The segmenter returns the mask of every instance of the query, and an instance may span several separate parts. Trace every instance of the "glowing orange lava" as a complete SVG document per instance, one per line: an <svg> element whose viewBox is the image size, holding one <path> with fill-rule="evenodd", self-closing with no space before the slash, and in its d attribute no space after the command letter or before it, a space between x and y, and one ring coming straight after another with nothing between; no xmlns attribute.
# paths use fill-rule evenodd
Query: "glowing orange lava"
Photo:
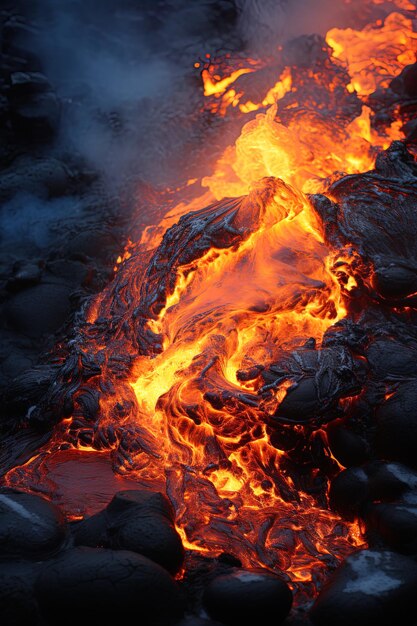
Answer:
<svg viewBox="0 0 417 626"><path fill-rule="evenodd" d="M211 246L198 259L180 264L172 274L163 305L145 325L145 332L160 338L159 353L138 355L132 350L132 366L124 405L116 393L122 377L113 380L114 394L100 400L101 428L113 428L118 408L117 428L140 429L142 445L130 448L117 468L147 485L166 490L177 511L177 525L185 546L213 556L223 551L237 555L245 566L259 565L285 570L294 582L312 582L333 557L340 559L362 542L357 524L342 523L337 515L318 505L314 497L297 488L286 465L287 450L271 443L266 423L285 396L289 383L282 383L266 401L259 393L261 384L258 376L244 378L238 373L273 363L282 351L296 349L312 337L319 347L325 330L347 314L344 294L333 269L334 257L325 243L320 224L306 194L325 190L333 178L372 169L377 151L402 136L399 123L379 133L371 125L371 110L364 99L359 102L358 114L350 119L333 117L318 107L304 106L302 90L295 87L293 68L284 68L259 103L247 98L237 85L241 76L256 74L257 65L233 70L223 78L215 70L203 69L204 94L217 102L217 113L223 115L230 103L246 121L234 146L229 146L201 185L207 190L202 196L171 209L158 226L145 230L136 250L133 243L117 261L118 273L133 281L135 302L117 318L118 302L102 293L90 307L88 321L92 326L108 316L120 325L129 326L129 316L140 316L139 298L146 284L145 266L135 265L135 253L148 261L170 227L192 210L196 220L209 219L199 211L216 200L233 197L230 230L246 234L231 246ZM345 86L328 79L329 94L339 89L343 97L364 98L379 87L383 87L409 63L414 62L416 38L410 18L394 12L381 23L370 24L362 30L332 29L325 39L333 51L327 62L348 73ZM89 352L104 355L110 347L89 341L89 327L85 332ZM283 119L281 107L290 94L295 99L286 111L297 111L292 119ZM321 438L321 433L294 428L305 437ZM397 0L396 7L409 10L407 0ZM118 344L121 329L114 343L115 356L123 343ZM344 290L354 287L354 279L349 279ZM103 356L102 370L105 374L108 357ZM167 258L155 270L163 273ZM65 441L65 427L57 438ZM309 80L314 81L317 75L311 70ZM79 446L87 455L89 446ZM74 416L70 425L76 433ZM115 435L114 450L120 442Z"/></svg>

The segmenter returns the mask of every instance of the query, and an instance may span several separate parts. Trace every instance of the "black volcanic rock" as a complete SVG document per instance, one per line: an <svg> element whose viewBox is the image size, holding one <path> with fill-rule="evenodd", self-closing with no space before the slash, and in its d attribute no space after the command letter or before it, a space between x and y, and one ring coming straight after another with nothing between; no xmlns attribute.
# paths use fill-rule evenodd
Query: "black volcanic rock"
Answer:
<svg viewBox="0 0 417 626"><path fill-rule="evenodd" d="M13 128L17 135L23 136L27 139L32 141L43 142L48 141L53 138L59 126L61 107L60 102L57 97L53 92L46 92L44 93L33 93L23 101L14 104L11 110L10 116Z"/></svg>
<svg viewBox="0 0 417 626"><path fill-rule="evenodd" d="M401 462L417 468L417 381L413 380L406 382L400 383L393 394L388 398L376 412L377 431L376 436L376 445L378 453L384 458Z"/></svg>
<svg viewBox="0 0 417 626"><path fill-rule="evenodd" d="M409 626L415 623L417 607L417 564L409 558L389 551L363 550L350 555L331 577L325 587L319 595L311 611L311 619L316 626L368 626L373 623L382 626L392 626L398 624Z"/></svg>
<svg viewBox="0 0 417 626"><path fill-rule="evenodd" d="M287 585L277 576L266 570L248 570L236 569L230 573L218 576L209 584L204 593L203 602L210 616L214 619L231 626L261 624L265 626L269 624L280 624L289 613L292 603L292 595Z"/></svg>
<svg viewBox="0 0 417 626"><path fill-rule="evenodd" d="M67 536L67 528L62 515L56 507L41 497L8 489L1 489L0 494L0 558L9 558L42 559L56 552L61 548Z"/></svg>
<svg viewBox="0 0 417 626"><path fill-rule="evenodd" d="M177 585L165 570L145 557L128 551L116 551L103 549L75 548L66 552L46 566L41 573L36 584L36 591L41 611L50 626L64 626L100 624L105 626L109 625L134 623L132 619L145 626L164 626L182 614L182 603Z"/></svg>
<svg viewBox="0 0 417 626"><path fill-rule="evenodd" d="M417 554L417 500L413 503L402 502L390 503L374 503L368 506L365 515L365 520L367 532L370 541L376 541L381 540L387 548L395 550L404 554L413 555Z"/></svg>
<svg viewBox="0 0 417 626"><path fill-rule="evenodd" d="M417 276L417 165L403 143L395 140L388 149L378 155L374 171L356 175L346 176L335 182L329 189L332 200L320 195L312 196L313 204L325 227L325 236L328 243L337 249L347 245L355 249L363 264L358 273L359 283L366 279L368 289L372 295L392 305L416 306Z"/></svg>
<svg viewBox="0 0 417 626"><path fill-rule="evenodd" d="M336 511L346 519L351 520L358 516L362 506L367 502L370 492L369 478L363 468L359 467L354 467L346 470L340 473L332 480L329 491L329 503L331 508Z"/></svg>
<svg viewBox="0 0 417 626"><path fill-rule="evenodd" d="M370 367L371 375L379 380L390 381L401 380L401 378L413 377L417 375L417 343L411 337L407 337L401 342L393 337L388 338L376 338L369 346L366 352L366 357Z"/></svg>
<svg viewBox="0 0 417 626"><path fill-rule="evenodd" d="M407 499L417 492L417 472L400 463L380 461L373 461L358 467L349 468L341 472L332 480L329 491L329 501L331 508L337 511L346 519L352 519L364 514L366 506L374 502L391 502L403 497Z"/></svg>
<svg viewBox="0 0 417 626"><path fill-rule="evenodd" d="M359 433L351 428L348 420L341 419L337 419L332 421L327 425L326 430L328 442L332 453L337 460L345 467L358 466L370 459L370 447L366 439Z"/></svg>
<svg viewBox="0 0 417 626"><path fill-rule="evenodd" d="M39 337L45 334L54 333L66 320L71 310L70 294L72 290L66 283L56 281L32 286L13 295L7 302L5 306L5 317L10 328L31 337Z"/></svg>
<svg viewBox="0 0 417 626"><path fill-rule="evenodd" d="M263 371L261 375L267 386L277 387L285 381L293 381L292 385L288 388L273 417L271 423L275 421L287 424L305 423L316 418L333 419L337 416L337 406L340 399L357 393L360 388L364 372L361 363L353 358L349 350L341 346L333 346L319 350L310 347L309 341L305 346L290 353L283 352L279 359Z"/></svg>
<svg viewBox="0 0 417 626"><path fill-rule="evenodd" d="M37 564L24 561L12 562L6 561L0 563L0 623L9 626L34 626L38 624L38 607L34 592L34 585L39 568Z"/></svg>
<svg viewBox="0 0 417 626"><path fill-rule="evenodd" d="M171 505L165 496L160 493L132 490L117 493L104 511L84 520L73 527L73 532L75 544L94 547L100 546L133 551L143 555L154 561L174 574L180 569L184 556L184 552L181 540L174 526L174 515Z"/></svg>

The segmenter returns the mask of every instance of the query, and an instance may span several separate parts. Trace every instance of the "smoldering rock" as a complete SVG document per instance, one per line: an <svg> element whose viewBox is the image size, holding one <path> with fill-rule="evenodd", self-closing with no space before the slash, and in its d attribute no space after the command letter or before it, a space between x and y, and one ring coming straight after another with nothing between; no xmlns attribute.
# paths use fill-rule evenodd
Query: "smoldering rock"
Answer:
<svg viewBox="0 0 417 626"><path fill-rule="evenodd" d="M362 174L346 176L334 183L329 189L333 202L322 196L312 196L313 204L325 227L325 235L328 242L336 248L341 248L345 245L353 246L362 260L364 267L360 268L360 282L368 274L367 284L369 291L379 298L393 305L402 305L415 306L416 302L414 295L417 290L417 276L416 217L415 212L417 193L417 167L412 156L401 142L395 140L387 150L378 155L374 171Z"/></svg>
<svg viewBox="0 0 417 626"><path fill-rule="evenodd" d="M3 488L0 492L0 554L2 558L9 558L42 559L54 554L62 547L67 537L67 528L63 516L57 508L46 500L38 496Z"/></svg>
<svg viewBox="0 0 417 626"><path fill-rule="evenodd" d="M181 540L174 526L174 515L171 505L164 495L156 492L136 491L124 491L116 494L105 510L75 525L73 529L74 540L76 545L101 546L133 551L143 555L154 561L174 574L180 569L184 556L184 551Z"/></svg>
<svg viewBox="0 0 417 626"><path fill-rule="evenodd" d="M203 599L204 605L212 618L228 625L251 625L255 623L270 624L280 624L288 614L292 605L292 593L286 584L276 575L266 570L255 569L251 570L235 569L230 573L215 577L206 588Z"/></svg>
<svg viewBox="0 0 417 626"><path fill-rule="evenodd" d="M85 626L96 622L106 626L118 623L129 623L135 615L146 626L165 626L182 614L182 603L178 587L166 570L143 556L132 552L78 547L67 551L44 567L36 583L36 592L42 613L50 626L69 626L75 623Z"/></svg>
<svg viewBox="0 0 417 626"><path fill-rule="evenodd" d="M271 421L287 423L305 423L316 418L337 418L337 406L340 399L356 393L360 390L362 378L364 374L362 364L354 359L349 350L341 346L334 346L320 350L311 349L308 344L306 347L289 353L283 353L281 359L274 363L262 372L262 377L266 384L265 389L273 387L277 388L285 381L293 381L293 385L288 388Z"/></svg>
<svg viewBox="0 0 417 626"><path fill-rule="evenodd" d="M417 383L414 379L399 384L393 393L376 411L376 421L377 425L376 438L376 446L378 453L384 458L402 462L417 468Z"/></svg>
<svg viewBox="0 0 417 626"><path fill-rule="evenodd" d="M402 624L411 626L415 621L417 598L415 591L417 584L417 564L409 558L389 551L363 550L350 555L331 577L314 604L310 616L315 626L333 626L337 624L341 626L367 626L372 623L382 626L392 626L392 624Z"/></svg>

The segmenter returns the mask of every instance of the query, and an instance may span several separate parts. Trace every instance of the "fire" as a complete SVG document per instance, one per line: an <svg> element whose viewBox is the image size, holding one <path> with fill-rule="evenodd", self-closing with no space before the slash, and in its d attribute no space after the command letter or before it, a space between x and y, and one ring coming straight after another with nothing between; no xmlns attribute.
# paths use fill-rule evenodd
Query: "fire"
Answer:
<svg viewBox="0 0 417 626"><path fill-rule="evenodd" d="M359 29L332 29L325 38L332 51L322 50L331 80L319 68L298 73L290 66L278 73L277 81L257 103L247 97L237 84L242 76L255 74L258 66L240 67L222 78L215 66L203 68L204 94L217 100L216 111L222 116L230 105L247 119L235 144L226 148L210 175L201 180L206 193L171 209L157 227L146 229L139 244L131 244L117 262L116 286L111 294L100 295L90 307L87 328L83 330L83 350L100 357L101 375L110 377L109 393L100 398L100 425L91 436L91 444L77 445L84 452L99 447L99 433L110 433L106 444L115 450L118 470L135 476L143 484L165 489L177 511L177 525L185 546L212 556L224 551L237 555L245 566L262 566L284 570L293 582L311 590L330 565L363 542L357 524L342 524L338 516L318 505L314 497L294 482L288 445L272 445L269 421L295 382L287 379L267 390L260 373L283 354L312 342L319 346L326 329L347 315L344 294L357 285L349 272L349 257L335 259L324 241L320 225L307 194L325 190L335 177L371 170L378 150L402 135L398 122L381 134L372 127L372 113L364 97L386 84L414 59L415 35L410 18L395 12L381 22ZM330 100L337 94L360 107L344 118L330 115L320 103L303 101L303 86L309 99L316 84L326 89ZM313 440L333 464L322 431L299 425L285 427L301 440ZM74 417L60 428L54 443L77 440L82 429ZM132 365L125 383L125 372L110 373L111 358L117 360L122 350L130 354ZM92 330L107 317L117 329L110 341L106 334L99 343ZM137 338L139 325L146 346L143 350ZM218 232L218 239L210 240L211 232ZM343 72L331 75L332 67Z"/></svg>

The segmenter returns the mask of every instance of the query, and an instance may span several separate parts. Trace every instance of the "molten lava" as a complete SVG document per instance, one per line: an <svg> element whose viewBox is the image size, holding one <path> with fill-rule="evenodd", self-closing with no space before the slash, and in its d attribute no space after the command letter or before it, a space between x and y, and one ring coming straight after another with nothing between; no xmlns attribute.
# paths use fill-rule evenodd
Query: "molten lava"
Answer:
<svg viewBox="0 0 417 626"><path fill-rule="evenodd" d="M177 525L186 546L210 555L231 552L247 566L261 565L285 571L294 582L306 582L315 587L328 568L362 542L357 524L345 524L325 507L325 479L338 469L328 450L322 420L312 425L300 406L298 419L274 431L274 416L299 380L295 369L269 383L265 372L291 352L295 363L312 347L319 348L325 331L347 315L347 295L357 285L349 270L350 256L336 258L324 241L321 223L306 193L324 192L335 178L372 169L378 150L402 136L398 125L375 130L366 96L384 86L414 59L415 36L409 16L394 12L384 20L361 29L332 29L317 47L319 60L313 67L284 66L257 103L237 85L243 78L255 80L260 64L234 70L222 78L216 69L203 68L204 94L218 104L217 113L224 116L230 102L240 115L249 116L235 145L227 148L210 175L202 180L207 193L171 210L158 228L146 230L140 242L120 256L114 285L90 305L87 324L80 330L78 367L91 368L91 377L79 388L69 416L58 430L48 451L68 443L88 453L93 449L113 449L116 468L141 483L165 490L177 511ZM93 429L86 408L95 396L100 418ZM9 484L18 484L22 474L17 469L8 476ZM331 113L341 99L346 104L347 114ZM356 395L354 383L339 398ZM314 466L314 449L320 459L320 469ZM252 112L270 107L253 117ZM99 372L90 363L99 363Z"/></svg>

